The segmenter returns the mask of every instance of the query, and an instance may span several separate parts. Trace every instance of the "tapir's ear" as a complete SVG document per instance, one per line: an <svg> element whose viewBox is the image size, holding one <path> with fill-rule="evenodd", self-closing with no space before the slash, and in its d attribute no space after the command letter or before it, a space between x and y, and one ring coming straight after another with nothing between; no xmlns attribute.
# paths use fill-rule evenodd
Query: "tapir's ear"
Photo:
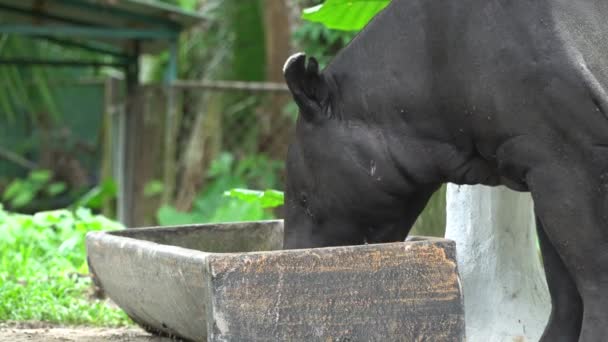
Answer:
<svg viewBox="0 0 608 342"><path fill-rule="evenodd" d="M306 56L301 52L290 57L286 62L283 69L285 79L295 101L299 107L302 115L306 120L315 121L327 117L327 109L329 97L329 93L327 85L324 78L319 72L318 62L312 56L308 61L308 66L306 63Z"/></svg>

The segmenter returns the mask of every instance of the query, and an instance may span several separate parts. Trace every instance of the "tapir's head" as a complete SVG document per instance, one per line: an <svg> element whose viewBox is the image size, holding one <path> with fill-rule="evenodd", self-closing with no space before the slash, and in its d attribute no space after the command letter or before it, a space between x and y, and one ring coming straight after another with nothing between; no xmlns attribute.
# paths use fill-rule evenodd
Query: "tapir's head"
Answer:
<svg viewBox="0 0 608 342"><path fill-rule="evenodd" d="M289 148L287 159L287 176L285 210L285 232L284 249L360 244L370 242L402 241L436 187L421 187L405 179L391 156L387 132L344 112L361 107L356 102L359 95L342 93L346 87L320 71L317 61L302 54L291 56L284 66L284 75L288 86L299 109L295 138Z"/></svg>

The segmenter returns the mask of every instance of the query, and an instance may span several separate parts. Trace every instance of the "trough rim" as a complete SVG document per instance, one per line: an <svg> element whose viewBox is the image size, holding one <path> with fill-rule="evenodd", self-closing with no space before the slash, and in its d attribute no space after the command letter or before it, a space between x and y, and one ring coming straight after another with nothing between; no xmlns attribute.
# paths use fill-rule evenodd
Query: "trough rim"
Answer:
<svg viewBox="0 0 608 342"><path fill-rule="evenodd" d="M195 224L162 226L155 226L136 228L127 228L119 230L107 231L94 231L86 233L86 241L113 240L127 244L144 248L158 248L155 246L161 246L162 250L158 251L188 256L194 256L204 258L212 255L217 256L226 256L233 255L250 256L262 254L267 255L281 253L302 253L307 251L324 250L349 249L359 249L383 245L402 245L444 243L448 246L455 247L456 245L455 241L447 238L428 236L409 236L407 240L384 243L377 243L357 245L334 246L298 249L282 249L266 251L230 252L216 252L204 251L177 246L169 244L164 244L143 239L121 235L120 232L130 231L137 232L172 231L180 229L193 229L210 228L222 230L230 230L249 229L248 225L253 223L260 224L269 223L274 224L283 222L283 220L256 220L254 221L245 221Z"/></svg>

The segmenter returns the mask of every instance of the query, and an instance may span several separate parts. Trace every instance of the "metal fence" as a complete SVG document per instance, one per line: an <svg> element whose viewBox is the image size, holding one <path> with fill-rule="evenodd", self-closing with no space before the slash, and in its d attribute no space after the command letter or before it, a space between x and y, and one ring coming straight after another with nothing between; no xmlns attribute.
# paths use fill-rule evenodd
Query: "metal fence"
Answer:
<svg viewBox="0 0 608 342"><path fill-rule="evenodd" d="M96 97L84 96L83 84L74 85L75 93L69 93L63 88L58 88L67 97L65 103L70 105L64 119L70 124L75 135L91 141L97 154L96 161L86 169L99 174L98 181L111 178L119 184L118 216L125 221L121 214L129 217L130 226L155 225L155 214L162 203L170 203L187 212L198 192L208 186L205 182L211 174L222 172L212 168L213 161L229 154L235 165L244 164L256 173L248 186L255 188L270 186L281 189L284 183L284 163L287 147L293 136L297 110L285 85L278 83L228 81L177 81L170 87L157 84L140 86L133 98L126 98L122 81L115 79L90 82L98 91ZM441 190L433 199L417 225L418 231L429 235L441 235L445 220L445 191ZM147 187L152 181L161 181L164 187L163 196L158 194L151 196ZM125 132L125 120L133 120L132 129ZM112 203L107 203L107 213L112 215ZM4 146L18 146L15 142L5 141ZM78 155L73 156L79 160L85 157ZM13 126L3 125L5 131ZM439 231L429 234L431 228ZM130 180L124 175L132 175Z"/></svg>
<svg viewBox="0 0 608 342"><path fill-rule="evenodd" d="M288 90L286 85L280 83L225 81L178 81L174 83L173 90L176 94L178 106L181 105L180 132L179 136L192 136L188 130L195 128L197 124L202 124L213 132L206 132L206 136L221 135L219 149L233 153L237 156L262 153L273 159L283 160L289 138L292 132L296 114L295 107L291 104Z"/></svg>
<svg viewBox="0 0 608 342"><path fill-rule="evenodd" d="M197 192L204 187L216 159L229 155L237 169L242 164L258 173L257 177L250 177L252 184L246 185L256 188L266 187L283 188L283 163L289 142L292 136L297 111L284 84L274 83L227 81L176 81L169 87L158 85L141 85L135 95L126 102L118 96L108 96L111 100L106 104L108 116L111 122L105 135L114 147L107 149L113 152L112 160L113 178L119 182L119 217L134 226L153 224L154 213L161 203L170 203L179 209L187 211L191 207ZM146 186L154 180L162 180L164 191L160 198L146 196ZM124 120L134 120L128 126L131 130L125 131ZM117 94L115 90L107 89L108 94ZM118 83L109 87L118 88ZM131 146L126 149L116 146Z"/></svg>

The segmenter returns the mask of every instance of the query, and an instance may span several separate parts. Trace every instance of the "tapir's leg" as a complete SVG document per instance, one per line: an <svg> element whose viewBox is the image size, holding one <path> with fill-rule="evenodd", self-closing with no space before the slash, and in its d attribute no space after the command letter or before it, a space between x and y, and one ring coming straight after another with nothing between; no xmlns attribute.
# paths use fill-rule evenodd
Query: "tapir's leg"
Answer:
<svg viewBox="0 0 608 342"><path fill-rule="evenodd" d="M581 328L583 313L583 307L581 299L575 284L559 255L546 234L539 219L537 217L537 229L549 291L551 295L552 305L552 311L546 328L540 341L543 342L565 342L578 341Z"/></svg>
<svg viewBox="0 0 608 342"><path fill-rule="evenodd" d="M579 342L599 342L608 340L608 225L606 221L606 200L605 189L600 182L600 178L596 171L581 158L583 153L574 154L562 155L561 158L537 163L527 172L526 179L534 200L536 212L542 222L545 231L574 280L583 301L583 320ZM566 334L568 328L557 328Z"/></svg>

